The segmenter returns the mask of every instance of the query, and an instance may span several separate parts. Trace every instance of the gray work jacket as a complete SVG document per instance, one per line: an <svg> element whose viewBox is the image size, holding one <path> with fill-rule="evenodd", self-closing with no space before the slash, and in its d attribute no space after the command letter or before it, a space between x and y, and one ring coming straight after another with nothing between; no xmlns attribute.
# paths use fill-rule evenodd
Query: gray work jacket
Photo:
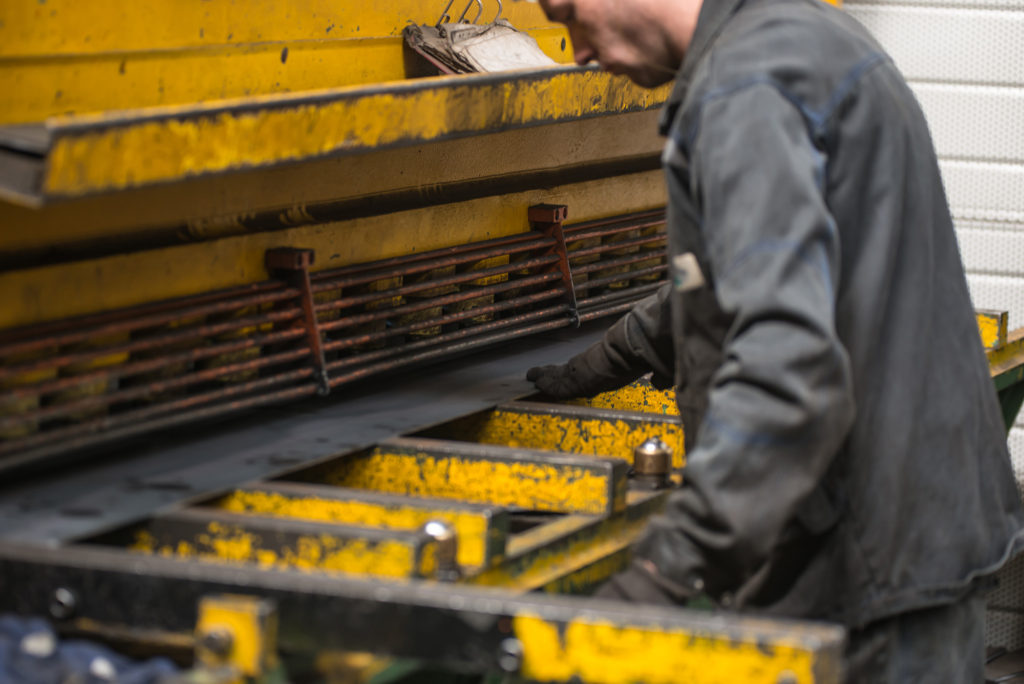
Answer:
<svg viewBox="0 0 1024 684"><path fill-rule="evenodd" d="M680 585L701 587L724 602L772 613L835 620L854 627L904 611L955 601L1018 549L1023 519L997 400L980 341L932 141L917 101L889 57L854 19L818 0L706 0L690 47L663 116L671 288L646 300L628 316L627 332L656 367L674 362L679 403L687 436L686 486L671 495L665 514L654 517L634 553L653 562L665 577ZM674 359L665 359L663 340L635 338L652 333L671 335Z"/></svg>

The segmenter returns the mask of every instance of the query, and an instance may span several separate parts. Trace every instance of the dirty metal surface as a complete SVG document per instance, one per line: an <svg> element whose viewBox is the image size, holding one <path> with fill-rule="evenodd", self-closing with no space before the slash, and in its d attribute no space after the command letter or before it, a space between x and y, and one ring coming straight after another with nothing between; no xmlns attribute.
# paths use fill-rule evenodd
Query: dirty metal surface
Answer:
<svg viewBox="0 0 1024 684"><path fill-rule="evenodd" d="M367 651L426 660L472 672L498 671L513 672L533 681L581 681L614 683L687 681L706 684L732 682L775 684L782 680L802 684L839 682L845 630L838 626L782 620L759 619L728 613L713 613L558 596L515 595L503 590L423 582L405 584L355 580L290 571L238 568L208 563L198 570L190 561L158 557L142 558L126 568L122 553L103 549L56 550L0 545L0 576L22 590L0 595L0 608L28 614L45 611L56 586L76 598L68 623L82 625L129 624L178 632L193 632L200 597L237 591L240 584L252 593L275 601L279 609L281 650L310 655L332 649Z"/></svg>
<svg viewBox="0 0 1024 684"><path fill-rule="evenodd" d="M355 385L335 397L258 410L243 417L122 441L102 448L102 460L50 471L33 479L6 482L0 486L0 540L18 540L34 544L55 545L122 525L159 510L229 489L253 479L268 477L394 436L530 394L533 386L524 379L530 366L563 362L599 338L608 322L597 322L576 330L563 330L523 340L426 369L418 369Z"/></svg>

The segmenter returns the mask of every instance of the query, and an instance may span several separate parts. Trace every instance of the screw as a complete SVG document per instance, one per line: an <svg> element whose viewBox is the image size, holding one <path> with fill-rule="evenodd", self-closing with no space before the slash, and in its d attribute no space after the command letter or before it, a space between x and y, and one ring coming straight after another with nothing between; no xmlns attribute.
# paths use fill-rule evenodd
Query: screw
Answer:
<svg viewBox="0 0 1024 684"><path fill-rule="evenodd" d="M52 617L58 620L64 620L70 618L74 613L77 607L77 597L71 590L64 587L61 587L55 590L49 606L49 611Z"/></svg>
<svg viewBox="0 0 1024 684"><path fill-rule="evenodd" d="M437 543L437 579L444 581L454 581L460 578L461 574L457 559L458 545L457 536L454 527L445 521L437 520L430 520L424 526L423 531Z"/></svg>
<svg viewBox="0 0 1024 684"><path fill-rule="evenodd" d="M220 658L226 657L231 651L233 644L233 636L230 631L222 628L215 628L203 633L200 638L199 644L200 648Z"/></svg>
<svg viewBox="0 0 1024 684"><path fill-rule="evenodd" d="M783 671L779 676L777 680L777 684L797 684L798 681L796 677L792 672L788 671Z"/></svg>
<svg viewBox="0 0 1024 684"><path fill-rule="evenodd" d="M499 668L504 672L509 673L514 673L518 672L522 664L523 656L523 647L520 641L514 638L509 638L502 641L499 648L497 663Z"/></svg>

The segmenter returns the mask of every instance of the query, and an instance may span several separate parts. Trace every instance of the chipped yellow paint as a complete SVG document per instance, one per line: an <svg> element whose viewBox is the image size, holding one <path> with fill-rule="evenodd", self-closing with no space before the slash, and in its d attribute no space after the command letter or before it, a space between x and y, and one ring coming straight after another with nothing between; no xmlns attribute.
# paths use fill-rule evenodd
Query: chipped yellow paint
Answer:
<svg viewBox="0 0 1024 684"><path fill-rule="evenodd" d="M546 682L575 680L598 684L632 684L637 681L652 684L686 682L694 684L778 684L786 674L796 684L810 684L814 681L815 656L808 648L781 640L771 643L759 643L756 639L734 640L711 633L705 634L678 629L613 623L595 619L578 618L563 626L549 622L536 615L522 614L513 617L513 632L523 647L522 676L527 679Z"/></svg>
<svg viewBox="0 0 1024 684"><path fill-rule="evenodd" d="M0 329L91 313L237 286L267 279L264 251L276 247L299 246L317 251L315 270L328 269L527 231L526 209L535 203L554 202L582 208L576 215L580 219L650 208L664 202L664 185L660 170L590 182L515 193L385 215L225 238L220 240L69 263L0 273L0 291L5 305L0 308Z"/></svg>
<svg viewBox="0 0 1024 684"><path fill-rule="evenodd" d="M1008 311L976 310L976 318L983 345L986 350L996 349L1004 345L1007 339L1008 317Z"/></svg>
<svg viewBox="0 0 1024 684"><path fill-rule="evenodd" d="M65 113L135 108L400 80L407 77L401 32L407 22L434 23L441 7L415 0L389 0L373 3L333 3L328 0L298 0L286 3L240 0L229 3L187 3L159 0L135 8L112 0L92 0L85 4L64 0L7 0L0 10L0 91L7 96L0 112L0 123L36 121ZM549 22L535 4L508 2L503 15L536 38L542 50L558 62L571 62L572 53L564 43L565 29Z"/></svg>
<svg viewBox="0 0 1024 684"><path fill-rule="evenodd" d="M679 412L674 389L660 390L654 388L647 380L638 380L621 388L602 393L590 398L583 398L565 402L571 405L586 406L618 410L628 410L672 416L678 416Z"/></svg>
<svg viewBox="0 0 1024 684"><path fill-rule="evenodd" d="M601 514L624 505L624 498L609 502L611 473L582 467L523 461L504 462L456 456L439 456L423 452L415 453L391 452L379 448L370 455L349 459L334 473L328 476L333 484L399 494L457 499L472 502L519 506L528 510Z"/></svg>
<svg viewBox="0 0 1024 684"><path fill-rule="evenodd" d="M231 595L205 597L200 600L196 628L197 641L201 646L197 650L197 656L201 662L209 666L229 664L237 668L240 673L248 677L257 677L277 665L277 621L266 602L254 597ZM201 645L200 635L223 630L232 636L229 653L224 656L211 653Z"/></svg>
<svg viewBox="0 0 1024 684"><path fill-rule="evenodd" d="M265 568L290 568L310 572L339 572L348 574L402 579L417 576L430 576L436 566L436 547L433 555L427 551L434 543L427 543L418 559L415 547L411 543L394 540L371 541L335 537L327 534L299 536L293 547L276 550L262 548L260 537L237 526L211 522L204 533L197 535L193 543L181 539L175 544L158 544L149 533L138 534L131 548L138 551L168 556L192 557L230 563L253 563Z"/></svg>
<svg viewBox="0 0 1024 684"><path fill-rule="evenodd" d="M682 424L675 420L666 420L660 424L632 424L624 420L618 420L504 410L498 408L479 421L475 421L472 429L461 437L473 441L517 447L550 450L603 457L621 458L631 463L634 448L652 436L658 436L673 449L673 468L681 468L685 462Z"/></svg>
<svg viewBox="0 0 1024 684"><path fill-rule="evenodd" d="M338 522L351 525L407 530L417 530L430 520L444 520L455 527L458 541L458 561L460 565L481 566L486 563L488 540L491 533L487 514L438 508L433 509L415 505L402 506L381 504L368 501L328 499L311 496L284 495L275 492L236 490L215 503L224 510L240 513L252 513L325 522Z"/></svg>
<svg viewBox="0 0 1024 684"><path fill-rule="evenodd" d="M364 92L356 87L322 92L331 100L313 104L294 104L284 95L247 99L245 111L218 111L218 107L198 108L187 113L169 108L160 112L168 118L136 120L129 115L120 120L99 116L83 116L54 120L54 140L43 184L46 194L71 196L177 180L202 174L263 166L344 152L348 153L531 125L656 107L668 97L666 86L649 92L601 71L556 73L548 77L494 81L492 76L429 79L429 87L405 88L389 92Z"/></svg>
<svg viewBox="0 0 1024 684"><path fill-rule="evenodd" d="M184 239L211 239L245 232L241 219L255 212L285 213L298 226L308 207L392 192L409 192L428 185L434 187L558 168L579 167L607 160L659 155L663 143L657 134L657 111L647 111L501 132L341 158L313 160L302 164L230 174L211 184L206 178L112 194L86 197L30 209L0 201L0 224L8 229L0 232L0 250L13 254L24 250L104 238L110 241L167 226L183 226ZM659 195L632 186L569 204L572 222L664 206L664 183L653 184Z"/></svg>

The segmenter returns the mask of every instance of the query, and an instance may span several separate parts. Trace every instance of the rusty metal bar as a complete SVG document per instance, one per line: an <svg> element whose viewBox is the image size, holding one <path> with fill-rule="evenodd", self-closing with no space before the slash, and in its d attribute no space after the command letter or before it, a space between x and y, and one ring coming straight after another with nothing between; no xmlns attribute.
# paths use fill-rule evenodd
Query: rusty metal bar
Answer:
<svg viewBox="0 0 1024 684"><path fill-rule="evenodd" d="M321 303L316 306L317 311L332 311L348 307L372 303L436 288L468 283L495 275L510 274L517 271L555 264L557 256L549 255L528 260L439 278L372 293L342 298L332 302ZM516 287L525 286L524 281L516 281ZM489 286L481 286L480 294L488 294L482 289ZM384 279L375 276L369 282ZM320 291L339 288L320 288ZM438 266L431 266L430 271Z"/></svg>
<svg viewBox="0 0 1024 684"><path fill-rule="evenodd" d="M549 290L505 302L497 303L406 325L393 327L378 333L372 333L330 342L325 346L328 350L333 351L383 340L392 337L401 335L421 329L457 322L464 319L516 308L520 306L538 303L550 299L562 296L562 290ZM444 339L444 335L438 335L431 338L436 345L437 340ZM400 349L408 349L409 344ZM467 330L475 330L476 326ZM436 304L431 302L431 307Z"/></svg>
<svg viewBox="0 0 1024 684"><path fill-rule="evenodd" d="M322 342L311 284L309 270L315 259L314 250L290 248L277 248L266 251L265 261L268 272L283 272L301 292L300 298L308 346L319 394L325 397L330 391Z"/></svg>
<svg viewBox="0 0 1024 684"><path fill-rule="evenodd" d="M596 229L580 230L578 226L571 231L567 231L566 236L567 243L573 243L582 240L608 237L619 234L664 225L664 218L642 223L614 224L606 227ZM661 232L657 235L665 236L665 232Z"/></svg>
<svg viewBox="0 0 1024 684"><path fill-rule="evenodd" d="M423 300L419 302L357 314L325 323L320 327L326 331L331 331L351 325L358 325L409 314L426 309L477 299L484 296L494 294L500 294L507 291L521 289L560 279L557 273L543 274L526 279L513 281L490 286L481 286L479 290L465 291Z"/></svg>
<svg viewBox="0 0 1024 684"><path fill-rule="evenodd" d="M570 260L634 247L642 247L646 245L653 245L666 242L666 235L662 233L654 235L640 237L613 243L607 243L591 247L569 251ZM656 256L664 256L664 250L647 250L648 255L652 253ZM578 272L578 268L573 269Z"/></svg>
<svg viewBox="0 0 1024 684"><path fill-rule="evenodd" d="M615 305L627 300L630 305L652 293L664 285L664 280L638 286L634 286L627 289L579 299L580 310L586 309L590 312L606 304ZM589 315L590 319L604 314L598 313Z"/></svg>
<svg viewBox="0 0 1024 684"><path fill-rule="evenodd" d="M587 322L599 318L616 314L622 314L632 309L636 302L635 299L613 306L596 310L581 311L579 315L581 323Z"/></svg>
<svg viewBox="0 0 1024 684"><path fill-rule="evenodd" d="M585 290L592 288L601 287L614 282L618 282L661 273L665 271L667 267L664 263L657 266L624 273L618 273L597 279L589 280L585 283L581 283L576 289Z"/></svg>
<svg viewBox="0 0 1024 684"><path fill-rule="evenodd" d="M523 314L513 318L499 320L449 333L436 337L410 343L401 347L392 347L368 352L338 360L329 363L329 369L335 370L347 367L397 356L410 351L427 348L437 347L439 337L446 341L451 341L502 329L516 325L566 313L568 309L567 304L560 304L555 306ZM568 325L568 321L562 321L562 325Z"/></svg>
<svg viewBox="0 0 1024 684"><path fill-rule="evenodd" d="M244 383L228 386L222 389L167 402L141 409L131 410L55 430L38 433L29 437L0 443L0 455L54 441L69 439L96 432L105 432L131 424L140 425L152 418L167 413L190 409L194 407L279 385L284 383L304 380L314 375L311 368L302 368ZM246 364L236 364L235 371L241 367L250 367ZM235 402L222 405L229 408ZM210 415L217 415L216 407Z"/></svg>
<svg viewBox="0 0 1024 684"><path fill-rule="evenodd" d="M356 286L398 276L406 276L430 271L437 268L484 260L490 258L545 249L549 249L554 243L553 239L541 236L542 238L518 245L514 248L482 250L476 250L469 252L459 252L454 255L441 255L427 259L423 254L415 258L402 258L386 260L393 263L389 268L381 268L381 262L374 262L357 269L340 269L314 274L313 292ZM341 270L347 271L347 275L339 277Z"/></svg>
<svg viewBox="0 0 1024 684"><path fill-rule="evenodd" d="M370 265L374 268L384 268L401 264L409 264L428 259L462 254L468 252L484 251L508 254L508 250L500 252L499 247L514 245L525 242L548 239L538 231L528 231L521 233L482 241L447 247L411 255L405 255L377 260L369 264L365 263L343 266L327 271L322 271L313 274L313 279L324 277L331 278L359 273L366 270ZM520 247L517 251L523 251Z"/></svg>
<svg viewBox="0 0 1024 684"><path fill-rule="evenodd" d="M510 340L527 335L555 329L569 325L569 321L563 318L539 323L505 333L476 337L463 343L425 351L418 354L409 355L391 362L384 362L350 371L346 374L333 377L331 383L333 387L381 372L393 370L409 365L442 357L451 356L479 347ZM477 329L467 329L451 335L449 339L466 336L480 331ZM526 315L502 322L514 325L536 316ZM567 305L552 308L557 312L565 313L569 310ZM331 369L339 364L330 364ZM402 351L408 351L407 347Z"/></svg>
<svg viewBox="0 0 1024 684"><path fill-rule="evenodd" d="M275 404L316 395L316 385L311 382L307 385L291 388L227 403L181 412L142 422L121 422L114 428L107 431L73 435L65 439L65 434L52 433L59 442L55 444L45 444L33 450L6 457L6 444L0 446L0 454L5 456L0 462L0 473L20 468L55 455L95 445L107 441L128 437L150 431L191 423L210 418L223 416L257 407Z"/></svg>
<svg viewBox="0 0 1024 684"><path fill-rule="evenodd" d="M666 219L665 210L656 210L621 216L616 216L565 226L567 240L571 242L581 239L604 236L631 229L640 229L664 224Z"/></svg>
<svg viewBox="0 0 1024 684"><path fill-rule="evenodd" d="M253 360L192 372L177 378L155 381L142 385L112 392L90 396L71 402L51 405L41 409L0 418L0 431L22 424L55 419L65 415L85 410L106 407L135 400L204 382L216 380L221 377L233 374L296 361L308 355L308 349L298 349L273 355L263 355ZM164 404L154 403L154 407Z"/></svg>
<svg viewBox="0 0 1024 684"><path fill-rule="evenodd" d="M563 224L567 216L567 209L565 205L542 204L528 207L528 219L534 227L555 240L555 244L550 253L557 254L559 258L557 268L562 276L567 301L570 307L573 324L578 326L576 315L577 306L571 270L563 228Z"/></svg>
<svg viewBox="0 0 1024 684"><path fill-rule="evenodd" d="M156 358L139 361L132 361L84 374L59 378L36 384L9 388L4 391L12 398L21 398L47 394L104 379L119 380L136 375L159 370L174 365L192 363L213 357L253 347L260 347L294 340L305 335L304 329L295 328L262 335L256 335L214 345L201 347Z"/></svg>
<svg viewBox="0 0 1024 684"><path fill-rule="evenodd" d="M169 311L175 311L182 306L200 306L225 299L244 298L282 289L283 283L269 280L222 290L138 305L132 307L56 321L46 322L0 332L0 346L9 345L29 337L34 338L39 335L50 335L68 330L77 330L83 326L94 325L102 325L123 320L138 321L140 316L154 315Z"/></svg>
<svg viewBox="0 0 1024 684"><path fill-rule="evenodd" d="M573 269L574 274L587 274L593 272L602 271L621 266L628 266L635 263L664 258L664 252L651 251L630 254L626 256L600 261L578 266ZM619 280L627 279L640 270L628 271L617 273ZM578 289L587 287L592 281L588 280L577 285ZM664 269L664 263L660 266Z"/></svg>
<svg viewBox="0 0 1024 684"><path fill-rule="evenodd" d="M48 324L23 328L11 332L19 337L33 335L32 339L9 343L0 341L0 356L10 356L85 341L91 338L103 337L167 324L178 320L199 317L228 312L247 307L268 304L297 297L300 292L293 288L283 289L283 285L275 283L272 289L277 291L263 292L264 283L256 285L262 290L258 294L245 295L218 303L198 305L192 303L190 298L155 306L162 311L171 306L181 307L150 315L148 307L138 307L117 313L119 320L96 326L91 316L65 321L60 329ZM64 326L74 328L70 332L47 336L47 332L55 328L59 330ZM97 318L106 319L106 314ZM204 295L199 295L199 299L205 299Z"/></svg>
<svg viewBox="0 0 1024 684"><path fill-rule="evenodd" d="M80 363L107 356L136 352L194 339L210 337L230 332L237 329L287 321L301 317L301 309L297 308L270 311L252 316L231 319L226 321L198 326L173 332L155 334L120 344L51 356L20 363L0 366L0 380L35 370L65 366L74 363ZM101 337L101 333L90 331L85 335L85 339ZM41 340L39 346L46 348L58 345ZM234 304L226 310L231 311L242 308ZM187 318L192 316L187 313L175 318ZM8 354L8 349L0 350L0 354ZM124 332L131 332L130 328Z"/></svg>

